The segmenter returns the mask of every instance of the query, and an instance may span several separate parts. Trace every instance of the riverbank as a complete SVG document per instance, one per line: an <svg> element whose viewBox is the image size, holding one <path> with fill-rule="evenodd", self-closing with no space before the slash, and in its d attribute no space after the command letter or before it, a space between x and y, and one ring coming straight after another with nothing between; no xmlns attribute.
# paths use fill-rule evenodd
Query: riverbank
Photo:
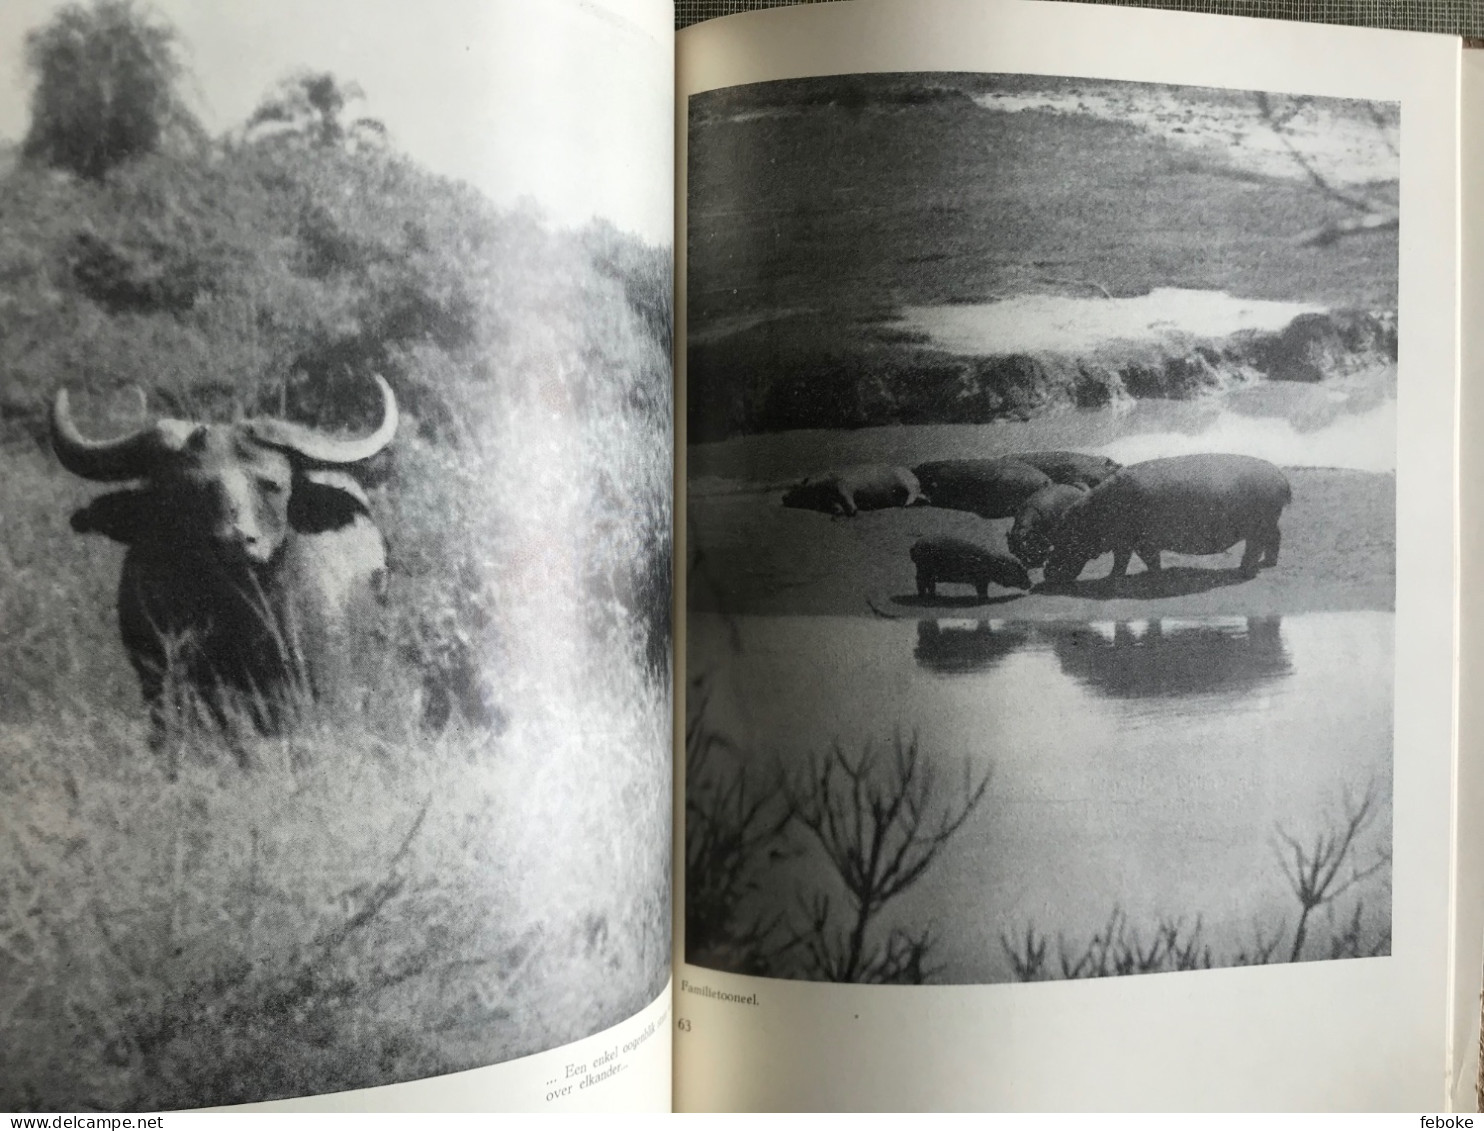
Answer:
<svg viewBox="0 0 1484 1131"><path fill-rule="evenodd" d="M756 487L715 494L692 494L687 505L687 601L692 611L780 615L788 614L1098 620L1190 615L1281 614L1314 611L1395 609L1395 477L1388 472L1286 467L1294 497L1282 518L1283 545L1279 564L1248 581L1237 572L1241 545L1223 555L1196 558L1166 553L1162 577L1150 576L1136 562L1121 582L1107 581L1111 554L1092 562L1076 585L1066 590L1021 592L992 588L987 601L980 601L968 587L952 587L932 602L917 597L909 549L917 538L933 535L1003 537L1012 523L934 507L870 511L849 519L781 507L777 491Z"/></svg>

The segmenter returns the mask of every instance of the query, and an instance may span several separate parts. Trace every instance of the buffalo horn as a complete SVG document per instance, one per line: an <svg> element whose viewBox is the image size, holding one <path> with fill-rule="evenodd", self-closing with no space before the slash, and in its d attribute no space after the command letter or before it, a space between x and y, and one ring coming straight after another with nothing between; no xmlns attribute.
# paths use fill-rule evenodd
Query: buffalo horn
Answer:
<svg viewBox="0 0 1484 1131"><path fill-rule="evenodd" d="M382 394L383 411L381 424L367 437L356 439L335 437L302 425L276 419L254 420L249 426L253 435L263 443L294 452L310 463L325 465L350 464L370 458L388 445L397 431L398 411L395 396L388 383L379 375L372 375Z"/></svg>
<svg viewBox="0 0 1484 1131"><path fill-rule="evenodd" d="M58 391L52 405L50 421L52 445L62 465L74 474L95 481L115 481L144 478L149 475L155 460L167 451L179 448L192 427L185 422L166 419L146 428L109 440L90 440L82 435L71 416L68 392L64 387Z"/></svg>

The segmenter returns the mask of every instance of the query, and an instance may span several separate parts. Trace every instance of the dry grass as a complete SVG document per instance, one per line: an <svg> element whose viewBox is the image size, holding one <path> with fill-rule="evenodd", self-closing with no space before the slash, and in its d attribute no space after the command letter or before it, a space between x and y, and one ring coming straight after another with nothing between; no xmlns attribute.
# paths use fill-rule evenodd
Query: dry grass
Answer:
<svg viewBox="0 0 1484 1131"><path fill-rule="evenodd" d="M611 1025L651 1001L669 976L671 784L668 644L671 447L668 324L652 308L668 305L668 255L602 227L555 232L528 216L503 216L392 161L343 226L396 243L406 211L419 211L434 250L407 269L431 295L473 305L466 340L374 341L406 412L391 460L369 492L391 549L390 603L363 700L340 711L303 703L298 724L276 737L180 724L155 743L113 619L122 547L71 533L67 519L95 490L61 471L35 439L38 399L64 380L117 428L114 390L142 374L150 412L192 410L210 417L269 395L313 420L307 393L292 380L261 381L285 350L335 326L347 301L372 303L380 276L319 282L265 262L249 290L280 315L252 314L243 295L227 294L184 317L107 313L81 299L4 313L11 353L27 340L41 344L16 361L18 413L0 431L0 1060L0 1109L163 1109L332 1091L468 1068L546 1049ZM0 241L0 261L39 269L101 194L128 194L126 183L53 192ZM153 169L154 189L178 206L204 171ZM463 680L478 690L444 712L428 712L428 697ZM371 174L334 166L309 188L335 197L336 178ZM250 226L228 193L219 220ZM310 327L274 321L297 303ZM366 340L379 324L362 312Z"/></svg>

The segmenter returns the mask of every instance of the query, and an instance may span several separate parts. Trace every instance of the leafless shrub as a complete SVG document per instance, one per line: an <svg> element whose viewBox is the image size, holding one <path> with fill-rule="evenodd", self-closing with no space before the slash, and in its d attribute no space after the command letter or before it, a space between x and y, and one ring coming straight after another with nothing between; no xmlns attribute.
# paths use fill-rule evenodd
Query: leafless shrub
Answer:
<svg viewBox="0 0 1484 1131"><path fill-rule="evenodd" d="M1277 826L1273 846L1282 873L1301 911L1291 938L1284 920L1274 928L1254 923L1252 941L1222 961L1203 938L1203 921L1198 915L1189 931L1179 919L1161 919L1152 930L1139 931L1116 904L1105 925L1083 944L1057 933L1057 965L1048 964L1048 938L1029 923L1021 934L1000 933L1000 945L1016 981L1034 981L1057 977L1069 979L1230 966L1266 965L1274 961L1297 962L1303 958L1315 912L1325 912L1328 959L1370 957L1390 952L1390 928L1367 925L1364 901L1357 898L1348 916L1341 919L1334 906L1341 896L1390 868L1390 852L1380 849L1369 864L1357 864L1358 843L1377 818L1380 797L1374 781L1358 800L1346 790L1338 817L1331 816L1325 827L1306 842Z"/></svg>
<svg viewBox="0 0 1484 1131"><path fill-rule="evenodd" d="M693 683L694 705L686 726L686 943L689 960L703 964L718 963L742 973L767 973L791 941L785 936L783 912L749 914L745 908L766 883L771 865L787 853L783 834L791 816L775 778L761 784L749 779L746 761L730 741L709 727L704 719L711 695L703 680ZM733 766L718 765L721 758L731 759Z"/></svg>
<svg viewBox="0 0 1484 1131"><path fill-rule="evenodd" d="M1307 845L1280 826L1276 827L1273 849L1290 889L1301 908L1287 961L1300 960L1306 940L1309 919L1314 910L1331 905L1346 892L1390 865L1390 851L1379 851L1371 863L1361 868L1354 859L1356 841L1376 819L1378 796L1376 784L1372 782L1357 802L1347 789L1343 798L1343 815L1337 824L1317 833Z"/></svg>
<svg viewBox="0 0 1484 1131"><path fill-rule="evenodd" d="M1104 927L1080 948L1058 933L1057 944L1059 977L1068 979L1116 976L1178 970L1205 969L1214 965L1211 949L1203 940L1203 926L1199 916L1188 931L1180 919L1162 919L1145 935L1129 924L1126 914L1116 905ZM1054 975L1046 962L1048 945L1046 937L1038 934L1030 924L1021 939L1001 933L1000 942L1018 981L1046 980Z"/></svg>
<svg viewBox="0 0 1484 1131"><path fill-rule="evenodd" d="M1286 928L1286 922L1280 922L1275 933L1269 937L1260 924L1254 926L1252 946L1240 948L1233 959L1232 965L1241 966L1266 965L1270 963L1283 940Z"/></svg>
<svg viewBox="0 0 1484 1131"><path fill-rule="evenodd" d="M889 763L870 746L852 758L837 741L823 759L814 761L807 771L784 779L783 786L791 814L823 852L846 892L844 915L836 915L828 896L818 895L807 904L807 924L799 933L808 978L849 982L924 981L935 971L925 962L934 942L929 929L916 934L893 929L882 943L870 943L870 930L888 904L919 881L984 797L991 775L987 772L976 780L967 764L961 788L952 801L939 801L935 767L921 759L918 738L896 735Z"/></svg>

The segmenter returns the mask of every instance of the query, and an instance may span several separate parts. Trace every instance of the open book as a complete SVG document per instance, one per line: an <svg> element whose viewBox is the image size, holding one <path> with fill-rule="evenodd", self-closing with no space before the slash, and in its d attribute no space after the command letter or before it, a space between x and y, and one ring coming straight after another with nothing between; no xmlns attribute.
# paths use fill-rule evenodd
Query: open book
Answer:
<svg viewBox="0 0 1484 1131"><path fill-rule="evenodd" d="M303 1110L1067 1109L1474 1109L1484 911L1484 773L1470 758L1480 594L1458 584L1484 547L1460 513L1483 470L1464 373L1484 352L1477 322L1484 244L1464 201L1481 199L1484 66L1446 37L1009 0L877 0L770 10L673 32L660 0L226 5L28 0L0 11L0 354L0 1110L152 1110L252 1104Z"/></svg>

